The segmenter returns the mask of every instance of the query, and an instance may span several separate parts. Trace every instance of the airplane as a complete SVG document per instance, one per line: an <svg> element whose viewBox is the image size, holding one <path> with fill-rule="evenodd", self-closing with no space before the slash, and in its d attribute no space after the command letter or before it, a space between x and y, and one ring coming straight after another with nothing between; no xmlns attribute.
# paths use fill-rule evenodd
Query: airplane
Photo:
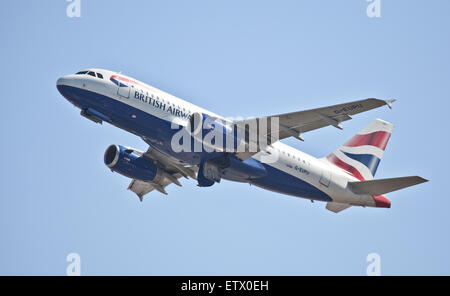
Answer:
<svg viewBox="0 0 450 296"><path fill-rule="evenodd" d="M121 73L102 69L88 69L58 79L56 85L61 95L80 110L82 116L96 123L106 122L136 135L149 145L146 152L128 146L112 145L107 148L104 155L104 163L111 170L131 179L128 189L135 193L142 202L143 196L155 190L167 196L166 187L172 183L181 187L180 178L195 179L200 187L209 187L223 179L254 185L274 192L326 203L326 209L338 213L352 206L390 208L392 203L384 194L429 181L418 176L381 179L373 179L393 130L393 124L376 118L349 140L325 157L316 158L279 141L291 137L304 141L302 134L331 125L342 130L341 122L351 120L354 115L386 105L390 108L395 100L384 100L372 98L308 110L241 120L236 120L225 118ZM215 140L206 141L202 134L217 131ZM220 148L222 136L231 142L229 149ZM248 128L256 121L256 140L250 133L253 129ZM183 144L185 149L180 149L175 144Z"/></svg>

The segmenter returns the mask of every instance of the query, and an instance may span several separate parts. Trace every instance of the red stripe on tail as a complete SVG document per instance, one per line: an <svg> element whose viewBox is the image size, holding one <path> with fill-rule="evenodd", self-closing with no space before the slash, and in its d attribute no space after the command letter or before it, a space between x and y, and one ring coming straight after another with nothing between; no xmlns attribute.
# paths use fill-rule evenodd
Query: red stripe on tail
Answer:
<svg viewBox="0 0 450 296"><path fill-rule="evenodd" d="M355 147L362 146L366 145L375 146L379 148L384 151L391 135L391 133L383 131L379 131L368 134L360 135L356 135L344 144L343 146Z"/></svg>
<svg viewBox="0 0 450 296"><path fill-rule="evenodd" d="M337 166L356 178L362 181L365 180L364 178L356 168L344 162L338 158L333 154L330 154L327 158L330 162Z"/></svg>

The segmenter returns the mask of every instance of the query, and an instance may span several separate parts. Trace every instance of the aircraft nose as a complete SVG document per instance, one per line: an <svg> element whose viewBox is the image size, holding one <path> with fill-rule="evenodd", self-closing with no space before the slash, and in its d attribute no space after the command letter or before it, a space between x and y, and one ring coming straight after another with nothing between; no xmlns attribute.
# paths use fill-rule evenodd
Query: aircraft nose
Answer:
<svg viewBox="0 0 450 296"><path fill-rule="evenodd" d="M62 76L64 77L60 77L57 81L56 84L57 86L68 85L68 80L67 76Z"/></svg>
<svg viewBox="0 0 450 296"><path fill-rule="evenodd" d="M72 85L71 80L69 76L64 76L57 79L56 86L61 95L67 99L69 99L70 95L69 94L70 86Z"/></svg>

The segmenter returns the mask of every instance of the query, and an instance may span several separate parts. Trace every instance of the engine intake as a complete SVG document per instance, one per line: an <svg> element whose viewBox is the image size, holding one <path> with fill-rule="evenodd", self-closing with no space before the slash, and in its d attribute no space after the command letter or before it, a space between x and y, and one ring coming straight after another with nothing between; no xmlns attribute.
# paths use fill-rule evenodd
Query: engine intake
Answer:
<svg viewBox="0 0 450 296"><path fill-rule="evenodd" d="M106 150L104 156L104 163L113 171L130 178L149 182L154 181L161 176L162 173L158 167L151 161L143 156L143 155L132 148L129 148L118 145L111 145Z"/></svg>

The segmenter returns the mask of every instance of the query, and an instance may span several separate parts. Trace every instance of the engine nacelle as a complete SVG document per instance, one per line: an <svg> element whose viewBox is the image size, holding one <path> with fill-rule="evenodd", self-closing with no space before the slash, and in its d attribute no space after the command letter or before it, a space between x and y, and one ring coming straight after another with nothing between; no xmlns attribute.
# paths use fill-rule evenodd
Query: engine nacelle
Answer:
<svg viewBox="0 0 450 296"><path fill-rule="evenodd" d="M230 125L227 125L225 121L221 119L209 116L209 115L195 112L191 116L189 122L189 131L193 137L200 141L202 141L204 146L208 146L210 148L216 148L220 150L224 149L227 141L231 141L228 147L235 147L236 145L234 126Z"/></svg>
<svg viewBox="0 0 450 296"><path fill-rule="evenodd" d="M117 145L111 145L106 149L104 157L104 163L113 171L130 178L149 182L159 178L162 173L155 164L133 149Z"/></svg>
<svg viewBox="0 0 450 296"><path fill-rule="evenodd" d="M248 180L260 178L266 176L267 172L265 167L259 162L252 158L243 161L231 154L225 154L224 156L211 160L205 162L200 165L198 177L199 186L204 187L210 186L214 184L214 182L220 182L221 177L222 178L239 182L247 182Z"/></svg>
<svg viewBox="0 0 450 296"><path fill-rule="evenodd" d="M221 158L219 165L221 169L221 174L223 178L231 179L238 181L244 181L250 179L255 179L263 177L267 174L265 167L259 162L252 158L243 161L231 154L226 154L225 157Z"/></svg>

